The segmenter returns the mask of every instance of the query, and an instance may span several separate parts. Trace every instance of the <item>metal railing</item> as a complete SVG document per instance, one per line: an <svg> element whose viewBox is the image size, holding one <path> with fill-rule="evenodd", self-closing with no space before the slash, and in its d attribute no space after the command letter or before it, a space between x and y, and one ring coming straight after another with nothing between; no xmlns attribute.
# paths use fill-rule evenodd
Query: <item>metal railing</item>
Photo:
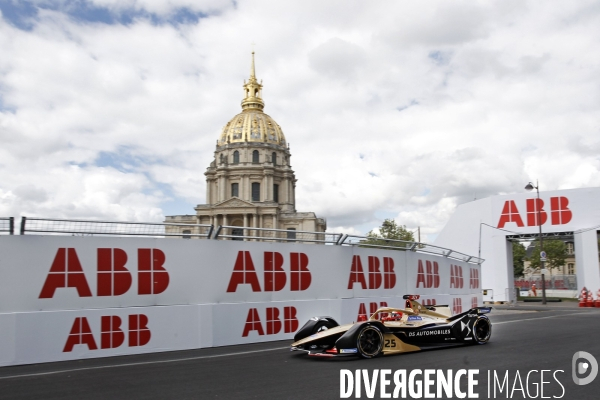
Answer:
<svg viewBox="0 0 600 400"><path fill-rule="evenodd" d="M105 221L61 219L54 219L22 217L20 230L20 234L24 235L28 233L42 233L63 235L68 234L75 236L135 236L201 238L210 238L213 230L213 225L197 224L159 223Z"/></svg>
<svg viewBox="0 0 600 400"><path fill-rule="evenodd" d="M329 244L336 244L343 235L338 233L318 232L291 230L264 228L229 226L218 226L212 239L250 240L263 241L292 242L303 242Z"/></svg>
<svg viewBox="0 0 600 400"><path fill-rule="evenodd" d="M0 217L0 234L6 234L13 235L14 233L14 218L12 217Z"/></svg>
<svg viewBox="0 0 600 400"><path fill-rule="evenodd" d="M343 235L337 244L342 245L361 247L365 247L403 251L412 251L422 253L437 255L473 264L479 264L483 263L484 259L478 257L472 256L453 250L429 244L423 243L391 239L387 239L370 237L353 235Z"/></svg>
<svg viewBox="0 0 600 400"><path fill-rule="evenodd" d="M156 223L55 219L21 217L20 235L40 233L55 235L92 236L135 236L168 237L189 239L194 238L222 240L293 242L348 246L365 247L401 251L410 251L441 256L473 264L481 264L484 260L480 258L449 249L429 244L401 240L377 238L337 233L304 231L295 230L232 226L218 226L215 230L213 225L180 223ZM4 232L2 223L10 227L6 228L6 232L14 232L14 222L12 218L0 218L0 232Z"/></svg>

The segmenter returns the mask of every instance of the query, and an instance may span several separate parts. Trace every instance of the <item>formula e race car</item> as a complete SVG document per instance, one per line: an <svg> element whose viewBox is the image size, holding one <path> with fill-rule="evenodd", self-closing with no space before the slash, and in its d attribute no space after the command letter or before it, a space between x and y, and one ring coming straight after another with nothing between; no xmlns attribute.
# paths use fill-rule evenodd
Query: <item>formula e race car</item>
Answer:
<svg viewBox="0 0 600 400"><path fill-rule="evenodd" d="M383 355L417 351L430 348L459 345L487 343L491 335L491 322L485 314L491 312L491 307L476 307L452 317L450 308L446 305L424 306L417 302L419 295L405 295L406 304L404 309L386 307L380 308L367 320L341 326L331 317L313 317L295 334L294 342L291 346L291 351L305 351L308 355L321 357L358 356L365 358L371 358Z"/></svg>

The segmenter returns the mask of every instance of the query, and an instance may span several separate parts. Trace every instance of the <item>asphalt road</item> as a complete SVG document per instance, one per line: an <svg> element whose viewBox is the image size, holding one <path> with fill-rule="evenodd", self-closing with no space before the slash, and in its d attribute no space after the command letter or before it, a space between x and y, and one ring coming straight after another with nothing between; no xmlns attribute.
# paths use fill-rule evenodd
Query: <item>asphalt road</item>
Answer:
<svg viewBox="0 0 600 400"><path fill-rule="evenodd" d="M452 370L454 374L461 369L479 369L475 391L482 398L543 398L539 388L544 380L544 397L570 399L600 399L600 375L589 385L580 386L573 383L571 363L575 351L587 351L600 361L600 309L549 307L541 311L534 305L527 308L498 310L492 313L493 331L491 342L485 345L451 348L364 360L359 359L317 360L287 351L288 341L177 352L0 368L0 399L274 399L340 399L340 370L366 369L371 377L374 370L385 369L396 370L431 369ZM507 385L501 391L488 381L488 372L493 383L494 372L502 382L507 376ZM466 378L460 381L461 392L467 390ZM362 398L367 398L364 385L361 389ZM393 382L386 392L392 394L394 387ZM379 398L380 390L378 385L375 398ZM540 370L550 370L542 376ZM357 398L355 391L350 398Z"/></svg>

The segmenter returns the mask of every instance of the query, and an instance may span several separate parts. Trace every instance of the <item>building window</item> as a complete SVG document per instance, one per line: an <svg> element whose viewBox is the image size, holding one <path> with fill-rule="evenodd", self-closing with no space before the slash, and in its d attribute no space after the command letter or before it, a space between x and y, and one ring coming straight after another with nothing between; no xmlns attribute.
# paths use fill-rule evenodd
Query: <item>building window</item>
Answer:
<svg viewBox="0 0 600 400"><path fill-rule="evenodd" d="M231 196L234 197L239 197L239 183L232 183L231 186Z"/></svg>
<svg viewBox="0 0 600 400"><path fill-rule="evenodd" d="M260 183L255 182L253 183L252 184L252 201L260 201Z"/></svg>
<svg viewBox="0 0 600 400"><path fill-rule="evenodd" d="M273 198L274 202L279 202L279 186L278 184L274 184L273 187Z"/></svg>
<svg viewBox="0 0 600 400"><path fill-rule="evenodd" d="M233 164L239 164L239 151L234 151L233 156Z"/></svg>
<svg viewBox="0 0 600 400"><path fill-rule="evenodd" d="M568 274L571 275L575 274L575 267L574 263L568 263L567 267L568 269Z"/></svg>
<svg viewBox="0 0 600 400"><path fill-rule="evenodd" d="M574 253L574 244L572 243L567 243L567 254L569 255L573 255Z"/></svg>
<svg viewBox="0 0 600 400"><path fill-rule="evenodd" d="M273 152L272 155L272 162L274 166L277 165L277 161L276 152Z"/></svg>
<svg viewBox="0 0 600 400"><path fill-rule="evenodd" d="M232 240L237 241L242 241L243 239L243 235L244 233L242 228L233 228L232 231L232 236L236 236L232 238Z"/></svg>
<svg viewBox="0 0 600 400"><path fill-rule="evenodd" d="M296 239L296 228L287 228L287 239L294 240Z"/></svg>
<svg viewBox="0 0 600 400"><path fill-rule="evenodd" d="M191 237L191 230L184 230L182 231L183 235L183 239L190 239Z"/></svg>
<svg viewBox="0 0 600 400"><path fill-rule="evenodd" d="M256 150L254 150L252 154L252 163L259 163L259 152Z"/></svg>

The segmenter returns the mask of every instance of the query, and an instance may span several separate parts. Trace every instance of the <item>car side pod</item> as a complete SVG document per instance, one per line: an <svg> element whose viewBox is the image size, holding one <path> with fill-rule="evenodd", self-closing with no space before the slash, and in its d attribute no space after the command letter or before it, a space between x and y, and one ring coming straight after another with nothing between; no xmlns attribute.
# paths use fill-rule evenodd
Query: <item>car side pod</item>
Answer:
<svg viewBox="0 0 600 400"><path fill-rule="evenodd" d="M294 342L301 340L314 334L324 330L330 329L340 325L331 317L327 316L311 317L296 333L294 337Z"/></svg>

